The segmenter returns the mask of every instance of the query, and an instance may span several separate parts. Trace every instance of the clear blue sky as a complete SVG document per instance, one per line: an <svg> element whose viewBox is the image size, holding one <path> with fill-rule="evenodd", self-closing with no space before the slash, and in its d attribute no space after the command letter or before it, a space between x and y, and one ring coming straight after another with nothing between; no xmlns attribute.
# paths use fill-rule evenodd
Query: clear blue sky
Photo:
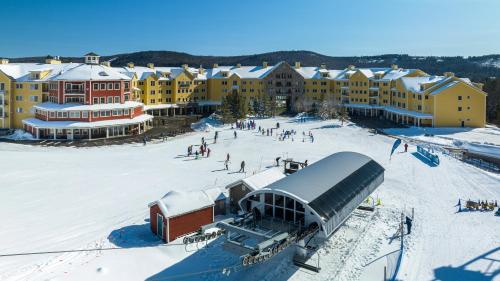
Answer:
<svg viewBox="0 0 500 281"><path fill-rule="evenodd" d="M0 57L11 57L45 55L79 56L89 51L94 51L103 55L144 50L172 50L201 55L227 55L250 54L280 50L309 50L332 56L371 55L390 53L402 53L414 55L479 55L500 53L500 0L341 0L204 0L159 0L155 1L123 0L117 1L79 0L51 1L1 0L0 5L0 23L2 27L0 38Z"/></svg>

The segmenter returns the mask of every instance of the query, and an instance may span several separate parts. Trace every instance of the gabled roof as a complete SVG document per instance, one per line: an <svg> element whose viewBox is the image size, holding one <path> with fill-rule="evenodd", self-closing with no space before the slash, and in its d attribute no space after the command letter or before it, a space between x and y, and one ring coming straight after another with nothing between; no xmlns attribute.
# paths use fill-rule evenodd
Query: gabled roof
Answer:
<svg viewBox="0 0 500 281"><path fill-rule="evenodd" d="M84 55L85 56L99 56L99 55L93 52L91 52Z"/></svg>
<svg viewBox="0 0 500 281"><path fill-rule="evenodd" d="M80 64L75 63L52 64L32 63L10 63L8 64L0 65L0 70L12 79L20 82L37 81L46 81L51 79L63 70L72 68ZM48 75L40 79L35 80L31 77L30 73L35 71L51 71Z"/></svg>
<svg viewBox="0 0 500 281"><path fill-rule="evenodd" d="M442 76L422 76L420 77L403 77L402 76L401 81L406 90L407 90L411 91L415 93L419 93L422 92L420 86L423 85L433 83L439 83L444 81L448 77Z"/></svg>
<svg viewBox="0 0 500 281"><path fill-rule="evenodd" d="M131 80L130 77L121 73L114 68L96 64L79 64L74 67L68 69L64 69L60 71L57 75L52 78L52 80L80 81L95 80L101 81L102 80Z"/></svg>
<svg viewBox="0 0 500 281"><path fill-rule="evenodd" d="M226 189L236 186L243 183L246 186L253 191L260 189L276 181L286 177L282 171L278 168L271 168L258 173L243 179L234 182L226 186Z"/></svg>
<svg viewBox="0 0 500 281"><path fill-rule="evenodd" d="M209 197L205 191L170 191L161 198L161 199L153 202L148 205L150 208L154 205L158 205L158 206L165 217L168 218L173 217L192 212L198 210L206 208L214 205L214 201Z"/></svg>

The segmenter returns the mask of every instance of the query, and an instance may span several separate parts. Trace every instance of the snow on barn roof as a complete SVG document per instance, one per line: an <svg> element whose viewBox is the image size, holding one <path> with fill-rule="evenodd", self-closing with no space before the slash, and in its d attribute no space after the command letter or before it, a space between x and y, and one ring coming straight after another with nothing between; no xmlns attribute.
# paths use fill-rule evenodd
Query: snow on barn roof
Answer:
<svg viewBox="0 0 500 281"><path fill-rule="evenodd" d="M180 215L209 207L214 205L214 201L210 197L205 191L197 190L199 191L170 191L166 194L159 200L153 202L148 205L150 207L154 205L158 205L161 211L166 218L174 217Z"/></svg>
<svg viewBox="0 0 500 281"><path fill-rule="evenodd" d="M279 180L286 177L284 173L278 168L271 168L243 179L241 179L226 186L226 189L228 189L238 185L242 183L252 190L257 190L269 185L270 184Z"/></svg>
<svg viewBox="0 0 500 281"><path fill-rule="evenodd" d="M212 188L204 190L204 191L212 200L213 201L223 200L227 198L227 190L217 187L213 187L215 188Z"/></svg>
<svg viewBox="0 0 500 281"><path fill-rule="evenodd" d="M131 78L125 74L121 73L114 68L102 65L94 64L77 64L76 66L68 69L61 70L59 74L53 77L52 80L67 80L71 81L104 80L131 80Z"/></svg>

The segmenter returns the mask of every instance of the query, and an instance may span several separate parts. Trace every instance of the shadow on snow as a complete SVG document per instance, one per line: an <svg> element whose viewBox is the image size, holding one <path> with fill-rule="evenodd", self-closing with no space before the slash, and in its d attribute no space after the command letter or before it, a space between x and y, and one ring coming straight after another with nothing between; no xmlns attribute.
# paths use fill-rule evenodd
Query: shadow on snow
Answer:
<svg viewBox="0 0 500 281"><path fill-rule="evenodd" d="M162 242L156 236L151 233L149 221L147 223L139 225L129 225L112 231L108 236L108 240L112 243L118 247L127 248L135 248L156 246L162 244Z"/></svg>

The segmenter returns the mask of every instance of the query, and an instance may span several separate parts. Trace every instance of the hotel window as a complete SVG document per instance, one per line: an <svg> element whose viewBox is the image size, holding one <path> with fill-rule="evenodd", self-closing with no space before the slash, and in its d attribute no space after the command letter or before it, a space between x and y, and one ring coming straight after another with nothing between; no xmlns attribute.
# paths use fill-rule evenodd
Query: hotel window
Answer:
<svg viewBox="0 0 500 281"><path fill-rule="evenodd" d="M112 112L113 116L116 116L121 115L121 113L120 115L118 110L113 110Z"/></svg>
<svg viewBox="0 0 500 281"><path fill-rule="evenodd" d="M124 112L123 110L124 115L129 115L129 109L124 109Z"/></svg>
<svg viewBox="0 0 500 281"><path fill-rule="evenodd" d="M93 100L93 104L98 104L99 103L99 99L96 97L94 97Z"/></svg>
<svg viewBox="0 0 500 281"><path fill-rule="evenodd" d="M155 86L155 81L151 81L150 85L153 86Z"/></svg>
<svg viewBox="0 0 500 281"><path fill-rule="evenodd" d="M30 84L30 90L38 90L39 87L38 84Z"/></svg>
<svg viewBox="0 0 500 281"><path fill-rule="evenodd" d="M458 111L461 112L462 111L462 107L458 107Z"/></svg>
<svg viewBox="0 0 500 281"><path fill-rule="evenodd" d="M108 96L107 101L107 103L113 103L113 97L112 96Z"/></svg>
<svg viewBox="0 0 500 281"><path fill-rule="evenodd" d="M57 112L57 118L62 118L63 116L62 112Z"/></svg>
<svg viewBox="0 0 500 281"><path fill-rule="evenodd" d="M80 112L73 112L73 111L69 113L69 117L72 118L80 118Z"/></svg>
<svg viewBox="0 0 500 281"><path fill-rule="evenodd" d="M154 104L155 103L155 99L150 99L150 103Z"/></svg>
<svg viewBox="0 0 500 281"><path fill-rule="evenodd" d="M419 104L417 108L420 112L422 110L422 106L420 105Z"/></svg>
<svg viewBox="0 0 500 281"><path fill-rule="evenodd" d="M151 95L155 95L155 90L151 90L150 93Z"/></svg>
<svg viewBox="0 0 500 281"><path fill-rule="evenodd" d="M124 82L124 87L125 89L129 89L129 82Z"/></svg>
<svg viewBox="0 0 500 281"><path fill-rule="evenodd" d="M99 111L93 111L92 115L93 115L94 118L98 118L99 116Z"/></svg>
<svg viewBox="0 0 500 281"><path fill-rule="evenodd" d="M38 100L38 96L30 96L30 101L34 102L38 102L39 98Z"/></svg>
<svg viewBox="0 0 500 281"><path fill-rule="evenodd" d="M115 96L114 99L114 103L120 103L120 97L119 96Z"/></svg>
<svg viewBox="0 0 500 281"><path fill-rule="evenodd" d="M107 89L106 88L106 84L105 83L101 83L100 85L100 89L103 90Z"/></svg>
<svg viewBox="0 0 500 281"><path fill-rule="evenodd" d="M62 114L63 118L67 118L68 116L68 112L62 112Z"/></svg>
<svg viewBox="0 0 500 281"><path fill-rule="evenodd" d="M120 88L120 83L114 83L114 88L115 90L119 90Z"/></svg>
<svg viewBox="0 0 500 281"><path fill-rule="evenodd" d="M461 101L462 100L462 96L458 96L458 100Z"/></svg>
<svg viewBox="0 0 500 281"><path fill-rule="evenodd" d="M50 118L55 118L56 116L55 112L52 111L50 112L49 113Z"/></svg>
<svg viewBox="0 0 500 281"><path fill-rule="evenodd" d="M88 118L88 111L82 111L82 118Z"/></svg>
<svg viewBox="0 0 500 281"><path fill-rule="evenodd" d="M17 113L22 113L23 111L24 110L20 107L16 108L16 110Z"/></svg>
<svg viewBox="0 0 500 281"><path fill-rule="evenodd" d="M16 83L16 89L22 89L23 87L23 85L19 83Z"/></svg>
<svg viewBox="0 0 500 281"><path fill-rule="evenodd" d="M99 90L99 84L95 83L93 83L93 90Z"/></svg>
<svg viewBox="0 0 500 281"><path fill-rule="evenodd" d="M107 85L107 89L110 90L114 89L113 88L113 83L108 83Z"/></svg>

